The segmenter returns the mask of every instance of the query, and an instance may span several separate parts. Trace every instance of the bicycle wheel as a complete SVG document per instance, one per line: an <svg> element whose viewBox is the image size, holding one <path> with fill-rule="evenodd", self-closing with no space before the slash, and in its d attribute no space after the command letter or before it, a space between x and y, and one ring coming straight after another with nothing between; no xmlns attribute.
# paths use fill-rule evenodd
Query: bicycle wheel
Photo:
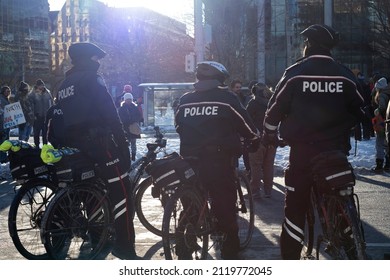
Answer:
<svg viewBox="0 0 390 280"><path fill-rule="evenodd" d="M170 260L174 259L179 260L183 259L192 260L206 259L208 254L208 247L209 235L211 231L211 224L207 201L203 200L199 194L190 188L184 189L178 191L168 199L165 209L163 218L162 237L165 259Z"/></svg>
<svg viewBox="0 0 390 280"><path fill-rule="evenodd" d="M328 240L326 251L333 259L367 259L367 256L365 252L365 245L364 236L360 219L358 215L354 200L353 195L344 197L330 198L328 202L328 214L329 224L327 228L326 236Z"/></svg>
<svg viewBox="0 0 390 280"><path fill-rule="evenodd" d="M49 255L54 259L90 259L105 258L108 252L102 252L103 249L108 249L106 246L110 236L112 226L110 205L106 196L96 185L87 184L67 187L58 192L49 205L43 220L41 234L44 245Z"/></svg>
<svg viewBox="0 0 390 280"><path fill-rule="evenodd" d="M304 236L304 244L301 256L301 259L308 260L312 260L316 258L313 256L314 240L314 234L315 228L314 230L315 221L314 200L313 193L311 193L311 199L306 215L306 220Z"/></svg>
<svg viewBox="0 0 390 280"><path fill-rule="evenodd" d="M239 230L240 248L241 250L247 247L251 240L254 228L254 206L253 201L252 194L247 177L241 172L239 172L238 177L237 200L236 204L237 212L237 219Z"/></svg>
<svg viewBox="0 0 390 280"><path fill-rule="evenodd" d="M137 189L135 196L135 205L137 216L140 222L144 225L146 229L155 234L162 237L162 232L161 228L162 224L162 220L164 212L164 204L166 199L166 195L159 195L159 197L155 198L152 195L152 191L153 185L151 177L147 177L144 181L141 182Z"/></svg>
<svg viewBox="0 0 390 280"><path fill-rule="evenodd" d="M40 239L40 231L42 219L50 200L53 196L57 187L51 181L44 179L33 179L25 183L21 187L17 192L11 204L8 217L8 227L10 236L16 248L21 255L27 259L36 260L48 259L49 257Z"/></svg>

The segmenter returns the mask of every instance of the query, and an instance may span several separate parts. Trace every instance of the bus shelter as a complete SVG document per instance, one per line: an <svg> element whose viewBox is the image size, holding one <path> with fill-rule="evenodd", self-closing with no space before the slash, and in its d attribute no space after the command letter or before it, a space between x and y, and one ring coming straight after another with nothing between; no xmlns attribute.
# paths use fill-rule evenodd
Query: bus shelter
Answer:
<svg viewBox="0 0 390 280"><path fill-rule="evenodd" d="M185 93L193 90L194 83L142 83L137 86L142 89L143 93L143 108L144 126L174 126L174 121L175 105L179 98Z"/></svg>

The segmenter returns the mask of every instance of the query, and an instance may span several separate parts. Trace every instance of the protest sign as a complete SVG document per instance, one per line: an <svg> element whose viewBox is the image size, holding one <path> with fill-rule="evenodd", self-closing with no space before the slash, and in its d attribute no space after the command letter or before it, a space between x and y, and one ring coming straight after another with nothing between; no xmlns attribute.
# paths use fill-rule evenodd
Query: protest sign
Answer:
<svg viewBox="0 0 390 280"><path fill-rule="evenodd" d="M4 109L4 120L3 125L4 129L11 128L24 123L26 122L22 108L20 102L16 102L5 106Z"/></svg>

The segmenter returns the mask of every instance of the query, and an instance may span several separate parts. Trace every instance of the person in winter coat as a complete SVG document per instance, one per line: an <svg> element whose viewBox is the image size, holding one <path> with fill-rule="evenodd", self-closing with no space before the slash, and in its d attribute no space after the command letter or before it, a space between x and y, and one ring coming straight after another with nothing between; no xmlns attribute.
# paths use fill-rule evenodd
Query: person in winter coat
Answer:
<svg viewBox="0 0 390 280"><path fill-rule="evenodd" d="M130 156L128 144L125 134L112 98L102 77L97 72L100 66L99 60L107 53L93 43L82 42L72 44L68 50L73 66L66 74L65 79L58 89L57 102L62 114L62 120L57 125L63 125L62 129L64 137L62 144L68 147L77 148L98 165L101 178L105 181L112 207L112 214L114 221L115 238L111 254L121 259L137 259L135 248L135 235L133 219L132 187L127 175L130 168Z"/></svg>
<svg viewBox="0 0 390 280"><path fill-rule="evenodd" d="M249 153L249 159L251 171L251 176L250 185L252 192L254 198L261 198L260 188L261 190L261 178L263 182L264 193L266 198L270 198L273 184L274 172L274 163L277 147L278 146L265 146L260 143L259 148L255 151ZM269 100L273 93L264 83L257 83L251 87L251 93L255 96L249 103L247 107L247 111L253 122L260 133L263 131L263 125L265 114Z"/></svg>
<svg viewBox="0 0 390 280"><path fill-rule="evenodd" d="M0 143L3 143L4 141L9 139L10 128L4 128L4 107L10 103L8 99L11 93L11 89L7 86L2 86L0 92ZM8 161L7 153L5 152L0 152L0 163L4 163Z"/></svg>
<svg viewBox="0 0 390 280"><path fill-rule="evenodd" d="M290 145L289 165L285 172L286 195L284 212L285 213L280 240L281 255L282 259L300 259L304 238L306 213L309 206L311 189L313 182L311 174L312 159L324 152L338 150L347 156L351 147L349 141L352 128L363 119L364 113L362 109L364 102L362 95L359 91L358 81L352 71L334 60L331 55L331 49L336 46L339 40L339 34L330 26L319 24L309 26L300 33L306 38L304 42L303 58L286 70L276 87L275 94L271 97L265 117L262 143L266 146L278 144L278 130L282 139Z"/></svg>
<svg viewBox="0 0 390 280"><path fill-rule="evenodd" d="M250 99L251 98L243 93L242 88L242 84L241 80L235 79L233 79L230 84L230 89L238 98L241 104L244 108L246 108ZM242 148L242 156L245 168L250 177L250 174L251 170L250 169L249 157L248 152L245 145L243 145Z"/></svg>
<svg viewBox="0 0 390 280"><path fill-rule="evenodd" d="M31 95L31 97L34 113L35 118L33 127L34 141L35 146L39 148L40 142L40 138L42 135L42 140L43 144L47 144L47 133L45 125L45 118L47 110L53 105L53 98L50 91L46 87L44 83L41 79L38 79L34 87L34 91Z"/></svg>
<svg viewBox="0 0 390 280"><path fill-rule="evenodd" d="M385 125L384 121L386 117L386 112L390 99L390 84L389 86L386 78L382 77L375 84L375 89L376 93L374 99L375 104L377 105L377 109L375 111L375 116L373 120L374 124L374 128L376 135L376 166L372 169L376 173L380 173L384 170L390 170L390 156L388 142L387 144L385 133Z"/></svg>
<svg viewBox="0 0 390 280"><path fill-rule="evenodd" d="M238 259L239 245L238 228L236 210L236 199L237 194L235 182L235 168L236 161L241 152L241 143L240 136L250 141L258 144L259 138L255 131L256 129L246 111L237 98L224 84L229 75L227 69L220 63L213 61L205 61L198 64L196 70L196 76L199 81L194 84L195 91L187 93L181 97L175 118L176 130L180 137L180 153L184 156L191 156L199 158L199 175L202 186L207 189L211 198L211 208L218 222L218 230L224 233L226 237L223 241L221 251L221 258L226 259ZM182 258L191 258L191 252L187 252Z"/></svg>
<svg viewBox="0 0 390 280"><path fill-rule="evenodd" d="M370 140L371 135L373 132L372 120L373 116L373 112L371 104L371 91L369 85L365 82L365 78L363 74L359 72L357 75L357 78L361 87L361 91L363 95L364 101L364 108L365 116L361 123L358 123L355 128L355 140L359 141L364 140Z"/></svg>
<svg viewBox="0 0 390 280"><path fill-rule="evenodd" d="M131 160L135 162L136 156L136 150L137 152L136 141L137 139L141 138L141 131L139 128L139 122L141 121L142 117L138 108L137 104L133 102L133 95L130 93L125 93L123 97L124 99L118 111L120 119L123 125L125 131L127 135L127 138L130 144L131 156ZM135 126L135 129L132 129L131 126Z"/></svg>
<svg viewBox="0 0 390 280"><path fill-rule="evenodd" d="M15 95L14 102L20 102L22 109L26 122L22 124L18 125L19 135L19 140L28 141L30 137L33 127L35 119L34 112L33 102L32 97L32 93L29 92L29 85L26 83L22 81L20 84L18 91Z"/></svg>
<svg viewBox="0 0 390 280"><path fill-rule="evenodd" d="M116 108L119 108L124 100L124 95L127 93L132 93L132 86L128 84L127 84L125 85L124 85L122 93L115 97L115 104Z"/></svg>

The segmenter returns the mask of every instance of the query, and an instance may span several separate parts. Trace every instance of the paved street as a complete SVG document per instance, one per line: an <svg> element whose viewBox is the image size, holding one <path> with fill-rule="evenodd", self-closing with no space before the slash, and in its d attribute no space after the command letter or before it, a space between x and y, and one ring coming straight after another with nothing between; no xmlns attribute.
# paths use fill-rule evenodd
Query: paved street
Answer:
<svg viewBox="0 0 390 280"><path fill-rule="evenodd" d="M390 191L390 178L379 175L370 176L366 175L358 181L356 188L356 192L359 196L360 200L361 217L364 223L368 247L367 249L372 258L377 260L382 259L385 252L390 252L390 222L389 211ZM262 198L256 202L256 218L255 222L256 226L250 246L242 254L245 259L260 260L275 260L280 259L279 249L278 244L283 214L283 208L284 190L282 177L276 177L272 198ZM16 250L8 234L7 221L9 206L14 195L14 189L11 181L7 180L2 182L0 186L0 237L2 242L0 242L0 259L7 260L24 259ZM161 239L143 228L136 218L135 222L136 230L136 248L138 255L146 259L164 259L162 254ZM108 255L107 259L113 258Z"/></svg>

